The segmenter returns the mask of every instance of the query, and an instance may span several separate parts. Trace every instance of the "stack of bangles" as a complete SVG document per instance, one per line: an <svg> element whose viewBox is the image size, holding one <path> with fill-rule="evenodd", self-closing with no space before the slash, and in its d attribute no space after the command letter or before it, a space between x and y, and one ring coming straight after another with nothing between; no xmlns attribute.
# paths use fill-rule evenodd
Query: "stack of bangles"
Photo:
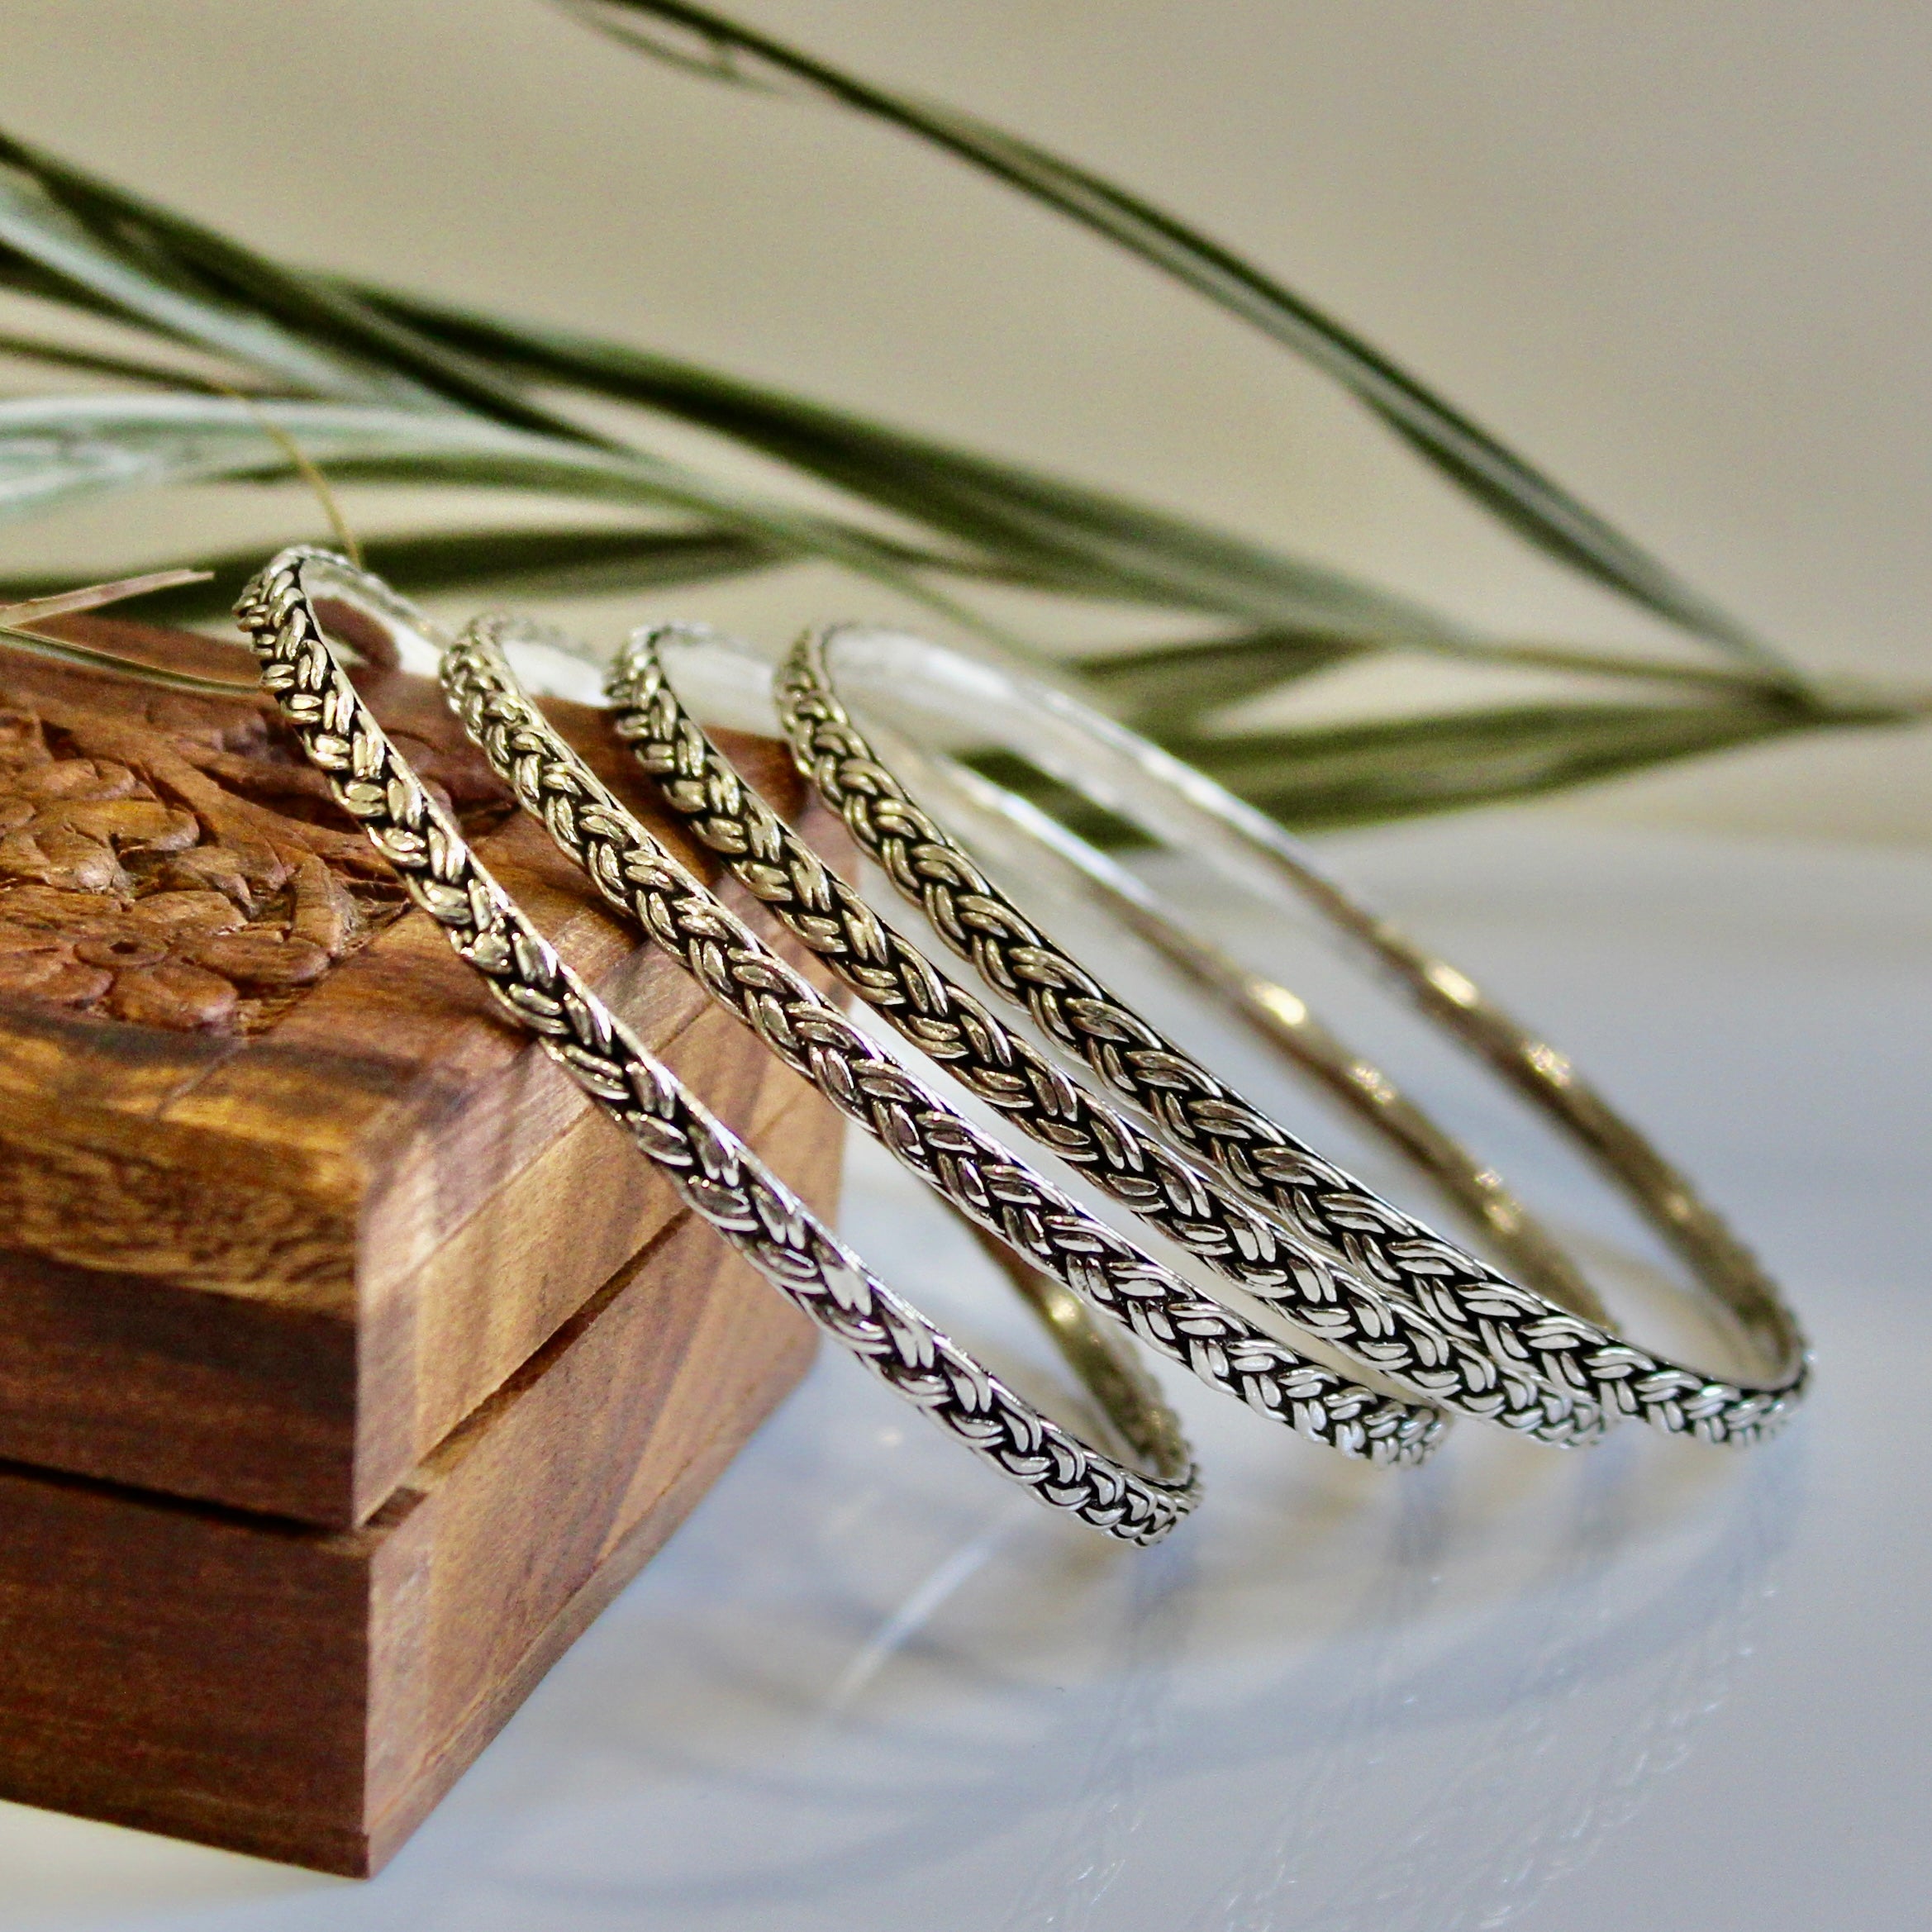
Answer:
<svg viewBox="0 0 1932 1932"><path fill-rule="evenodd" d="M761 940L603 786L525 692L505 647L577 646L528 620L486 615L454 638L372 575L306 546L276 556L236 607L276 702L336 798L497 1000L668 1176L684 1203L869 1370L1014 1482L1113 1537L1145 1545L1167 1535L1199 1498L1194 1457L1153 1378L1098 1316L1268 1419L1353 1458L1406 1468L1429 1457L1459 1413L1562 1447L1588 1446L1625 1417L1713 1444L1754 1442L1776 1430L1804 1394L1810 1363L1799 1326L1758 1265L1684 1179L1554 1050L1344 892L1282 830L1190 769L1059 692L901 633L843 626L807 636L776 674L742 645L691 626L638 631L619 655L606 688L611 720L669 811L844 987L1017 1135L1036 1143L1197 1263L1186 1277L1095 1214L948 1101ZM615 910L965 1220L1052 1336L1099 1412L1078 1430L1044 1414L887 1287L598 1002L485 869L358 696L317 611L345 602L395 639L405 669L433 672L484 757ZM1436 1021L1565 1128L1680 1254L1754 1360L1756 1381L1725 1381L1626 1341L1564 1252L1485 1165L1280 987L1201 940L1132 873L954 756L961 746L1009 752L1144 833L1260 894L1311 905ZM1088 897L1357 1111L1480 1227L1506 1275L1394 1206L1268 1116L1141 1016L1017 908L927 807L949 798L1054 857ZM983 988L984 999L913 944L783 824L716 747L691 707L700 679L752 702L751 729L783 731L799 773Z"/></svg>

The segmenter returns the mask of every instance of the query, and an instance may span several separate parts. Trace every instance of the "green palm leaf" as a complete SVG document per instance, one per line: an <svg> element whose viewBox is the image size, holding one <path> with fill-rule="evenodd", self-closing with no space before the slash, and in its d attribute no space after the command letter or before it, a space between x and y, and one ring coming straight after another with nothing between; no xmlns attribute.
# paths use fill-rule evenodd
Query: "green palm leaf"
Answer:
<svg viewBox="0 0 1932 1932"><path fill-rule="evenodd" d="M1163 746L1292 830L1316 830L1361 826L1531 797L1815 727L1827 721L1813 709L1762 700L1669 706L1588 703L1515 707L1338 726L1221 736L1164 732ZM1138 842L1135 830L1017 758L1000 753L970 759L987 776L1026 797L1096 843L1118 846Z"/></svg>
<svg viewBox="0 0 1932 1932"><path fill-rule="evenodd" d="M1332 570L1129 500L672 359L546 326L516 321L378 289L356 292L428 336L531 377L640 405L719 432L877 505L973 545L1034 584L1082 596L1149 602L1281 625L1319 626L1382 642L1463 652L1477 644L1468 631L1423 607Z"/></svg>
<svg viewBox="0 0 1932 1932"><path fill-rule="evenodd" d="M1168 748L1286 824L1306 829L1362 824L1531 796L1790 733L1819 721L1807 708L1746 698L1724 703L1627 705L1590 702L1510 707L1330 727L1209 738L1173 737Z"/></svg>
<svg viewBox="0 0 1932 1932"><path fill-rule="evenodd" d="M1376 648L1357 639L1315 631L1268 631L1252 634L1081 657L1073 666L1084 681L1122 722L1150 735L1173 735L1185 732L1215 713L1370 653Z"/></svg>
<svg viewBox="0 0 1932 1932"><path fill-rule="evenodd" d="M17 285L59 291L89 306L261 370L304 393L408 405L452 404L510 426L594 444L602 440L533 404L496 371L426 340L330 281L286 268L193 221L0 132L0 275L17 269Z"/></svg>
<svg viewBox="0 0 1932 1932"><path fill-rule="evenodd" d="M368 566L421 597L453 591L506 599L606 596L684 584L720 581L792 560L791 554L744 535L706 529L479 529L373 537L363 545ZM209 581L172 588L143 598L143 616L154 622L190 626L226 616L244 583L260 568L264 549L259 545L206 559ZM0 578L0 605L45 597L64 588L68 579L41 576Z"/></svg>
<svg viewBox="0 0 1932 1932"><path fill-rule="evenodd" d="M1147 202L1040 148L964 113L878 87L715 11L677 0L559 0L567 11L621 42L725 79L807 92L916 136L1135 254L1294 351L1337 382L1482 506L1553 556L1691 633L1769 668L1784 669L1748 630L1605 520L1342 324L1225 247ZM666 26L693 36L698 52L667 39Z"/></svg>
<svg viewBox="0 0 1932 1932"><path fill-rule="evenodd" d="M900 550L857 526L768 501L644 452L609 450L539 436L466 414L318 402L277 402L270 420L316 464L340 476L518 491L699 514L777 552L830 558L988 631L991 626L926 584ZM289 457L264 427L262 406L217 395L112 395L0 401L0 521L17 520L124 493L171 484L259 480L286 474Z"/></svg>
<svg viewBox="0 0 1932 1932"><path fill-rule="evenodd" d="M1924 701L1839 702L1806 684L1642 552L1328 317L1173 219L1047 153L964 117L880 93L702 8L642 0L594 0L599 21L673 59L683 57L638 27L640 17L697 31L704 71L796 83L923 136L1118 241L1310 357L1492 509L1568 562L1735 655L1675 661L1487 638L1409 599L1267 545L1135 501L649 351L294 269L0 135L0 283L218 357L250 399L145 358L0 335L0 354L142 385L136 393L0 401L0 521L21 519L142 488L285 478L295 450L337 478L515 491L649 515L650 523L377 536L366 545L373 563L411 591L583 596L723 578L804 558L822 558L908 594L993 638L1002 634L941 585L1000 584L1221 621L1220 635L1059 660L1061 674L1263 808L1304 827L1356 823L1535 793L1811 726L1922 716ZM1394 649L1677 687L1676 702L1532 705L1234 737L1208 728L1227 707L1370 653ZM534 399L554 390L622 402L714 432L895 519L896 536L848 516L804 510L585 428ZM211 616L259 558L217 559L217 582L164 590L148 607L180 620ZM22 646L107 669L88 647L17 636ZM62 586L23 578L0 586L0 601L26 603Z"/></svg>

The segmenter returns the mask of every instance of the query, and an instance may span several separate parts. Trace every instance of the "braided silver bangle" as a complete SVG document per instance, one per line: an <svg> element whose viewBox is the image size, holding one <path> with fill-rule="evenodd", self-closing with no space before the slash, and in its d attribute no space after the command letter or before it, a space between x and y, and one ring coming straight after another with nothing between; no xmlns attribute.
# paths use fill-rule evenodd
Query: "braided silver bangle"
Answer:
<svg viewBox="0 0 1932 1932"><path fill-rule="evenodd" d="M304 575L374 615L428 636L432 627L383 586L327 552L302 547L281 552L245 589L236 612L262 663L262 679L340 805L351 815L509 1016L529 1032L669 1178L686 1206L873 1374L995 1468L1043 1501L1122 1540L1145 1545L1165 1535L1196 1502L1198 1483L1191 1462L1149 1476L1092 1448L1026 1402L884 1286L741 1141L700 1105L569 969L468 849L459 831L391 745L332 655Z"/></svg>
<svg viewBox="0 0 1932 1932"><path fill-rule="evenodd" d="M1425 1399L1568 1446L1594 1439L1604 1425L1601 1403L1544 1365L1521 1340L1467 1322L1454 1330L1370 1274L1365 1287L1354 1256L1333 1258L1272 1203L1254 1203L1207 1168L1089 1091L952 983L788 831L719 753L680 701L666 661L691 645L716 653L729 645L714 634L673 626L637 633L619 657L608 688L618 726L672 810L729 864L741 883L883 1018L1013 1123L1227 1279L1329 1344Z"/></svg>
<svg viewBox="0 0 1932 1932"><path fill-rule="evenodd" d="M1491 1335L1568 1365L1564 1373L1609 1407L1709 1443L1752 1443L1779 1427L1806 1391L1810 1362L1798 1325L1759 1266L1678 1173L1550 1046L1490 1003L1469 979L1359 907L1282 830L1192 769L1060 692L901 635L849 627L805 639L778 677L779 707L798 766L897 885L1000 996L1019 1005L1113 1087L1254 1198L1271 1202L1382 1282L1401 1285L1449 1328ZM968 719L979 744L997 743L1153 835L1266 894L1293 893L1367 949L1425 1011L1498 1070L1573 1135L1677 1249L1763 1363L1758 1381L1725 1380L1662 1358L1501 1277L1321 1159L1140 1018L1024 917L906 792L854 726L835 683L834 661L944 731Z"/></svg>
<svg viewBox="0 0 1932 1932"><path fill-rule="evenodd" d="M1444 1425L1440 1411L1371 1389L1317 1363L1208 1297L1030 1169L930 1090L711 895L632 816L560 738L520 688L502 653L502 640L542 641L542 628L503 616L478 619L443 655L444 688L485 757L611 902L692 973L707 991L865 1131L981 1227L1150 1346L1260 1413L1344 1453L1382 1463L1414 1464L1431 1451Z"/></svg>
<svg viewBox="0 0 1932 1932"><path fill-rule="evenodd" d="M1292 989L1240 962L1170 910L1139 874L1110 857L1025 798L952 758L930 756L910 743L893 743L894 762L926 797L937 796L959 803L973 828L966 842L973 847L1005 830L1018 835L1001 849L1023 873L1049 864L1057 883L1068 884L1181 969L1192 985L1206 990L1238 1021L1392 1143L1449 1206L1477 1227L1515 1278L1572 1312L1616 1333L1616 1321L1563 1244L1511 1189L1493 1165L1473 1153L1380 1068L1332 1032Z"/></svg>

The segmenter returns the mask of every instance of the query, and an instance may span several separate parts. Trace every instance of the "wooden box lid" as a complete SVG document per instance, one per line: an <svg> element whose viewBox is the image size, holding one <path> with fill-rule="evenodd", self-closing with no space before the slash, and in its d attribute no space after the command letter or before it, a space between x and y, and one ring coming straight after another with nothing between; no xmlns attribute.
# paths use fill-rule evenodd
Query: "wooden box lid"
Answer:
<svg viewBox="0 0 1932 1932"><path fill-rule="evenodd" d="M0 652L0 1459L335 1528L358 1525L674 1216L672 1192L545 1055L497 1017L482 987L331 804L263 700L205 700ZM764 1080L735 1025L660 954L639 949L538 827L515 811L430 684L384 669L363 678L380 717L462 816L483 856L576 966L722 1116L754 1138L789 1092ZM718 869L667 820L597 713L559 702L551 714L621 796L709 878ZM234 677L245 659L207 640L97 618L68 621L69 635ZM802 803L779 746L746 739L733 748L783 810Z"/></svg>

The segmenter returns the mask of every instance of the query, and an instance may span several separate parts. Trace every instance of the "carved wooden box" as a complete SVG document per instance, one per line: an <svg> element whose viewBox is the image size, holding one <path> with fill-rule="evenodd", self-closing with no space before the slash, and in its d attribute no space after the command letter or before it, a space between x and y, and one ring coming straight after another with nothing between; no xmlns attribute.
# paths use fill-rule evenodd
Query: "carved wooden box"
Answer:
<svg viewBox="0 0 1932 1932"><path fill-rule="evenodd" d="M668 1186L542 1054L511 1028L293 753L265 703L188 698L0 652L0 1794L347 1873L370 1871L404 1838L575 1634L675 1526L811 1359L808 1325L678 1205ZM432 688L385 670L364 687L419 769L445 789L490 866L645 1040L818 1206L835 1197L840 1135L829 1109L661 956L639 950L472 754ZM707 874L592 713L558 704L553 714L622 795ZM235 677L240 654L175 634L76 619L71 635ZM760 783L799 806L778 746L737 745Z"/></svg>

